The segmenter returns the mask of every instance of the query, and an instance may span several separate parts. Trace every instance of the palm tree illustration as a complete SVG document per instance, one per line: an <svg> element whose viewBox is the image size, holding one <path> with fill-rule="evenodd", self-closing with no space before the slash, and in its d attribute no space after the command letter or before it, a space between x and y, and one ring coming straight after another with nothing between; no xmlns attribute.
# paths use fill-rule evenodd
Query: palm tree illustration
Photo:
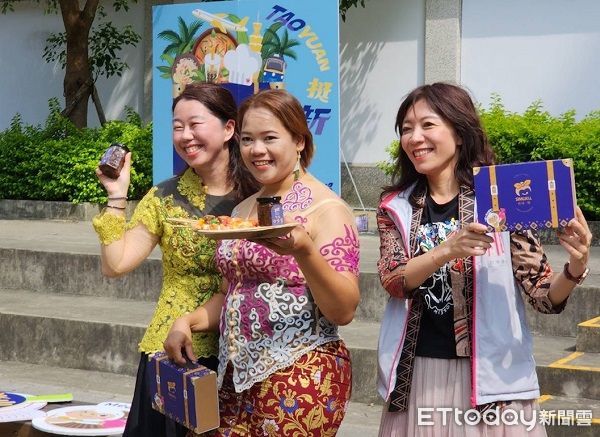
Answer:
<svg viewBox="0 0 600 437"><path fill-rule="evenodd" d="M195 38L198 31L204 24L204 20L196 20L187 25L182 17L178 17L178 32L169 29L163 31L158 34L158 38L168 41L169 43L164 49L160 58L168 64L156 67L161 73L161 77L170 79L172 66L174 61L177 56L191 51L195 42Z"/></svg>
<svg viewBox="0 0 600 437"><path fill-rule="evenodd" d="M281 38L277 32L282 27L281 23L275 23L266 30L263 37L261 55L263 62L259 77L262 77L266 60L271 57L277 56L285 60L286 56L295 60L297 59L297 54L292 48L301 44L296 39L290 39L287 29L285 29Z"/></svg>

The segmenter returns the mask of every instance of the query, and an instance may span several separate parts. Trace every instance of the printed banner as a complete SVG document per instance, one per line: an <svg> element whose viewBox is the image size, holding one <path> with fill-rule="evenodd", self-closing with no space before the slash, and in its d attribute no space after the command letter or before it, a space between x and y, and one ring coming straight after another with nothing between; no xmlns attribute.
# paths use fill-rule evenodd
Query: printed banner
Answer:
<svg viewBox="0 0 600 437"><path fill-rule="evenodd" d="M278 1L256 0L208 2L153 6L153 181L157 183L179 172L184 164L172 147L172 100L189 82L215 82L230 90L239 104L262 89L284 88L296 96L303 105L308 124L314 137L316 152L309 170L319 179L340 194L339 94L338 59L339 34L338 0L282 0Z"/></svg>

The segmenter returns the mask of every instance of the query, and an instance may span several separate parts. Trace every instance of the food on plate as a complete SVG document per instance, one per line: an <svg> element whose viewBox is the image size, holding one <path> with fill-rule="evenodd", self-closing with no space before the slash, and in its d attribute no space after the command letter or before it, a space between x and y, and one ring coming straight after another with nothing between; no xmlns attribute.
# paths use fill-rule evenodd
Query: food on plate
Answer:
<svg viewBox="0 0 600 437"><path fill-rule="evenodd" d="M196 224L196 229L207 230L223 230L246 229L257 227L258 223L256 219L245 219L238 217L222 216L206 215L198 220Z"/></svg>

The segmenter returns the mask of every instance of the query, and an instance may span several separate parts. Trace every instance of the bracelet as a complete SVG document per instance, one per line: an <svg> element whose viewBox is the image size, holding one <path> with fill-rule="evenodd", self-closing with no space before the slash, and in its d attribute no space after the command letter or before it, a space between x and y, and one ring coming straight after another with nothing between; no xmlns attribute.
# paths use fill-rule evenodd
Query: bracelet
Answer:
<svg viewBox="0 0 600 437"><path fill-rule="evenodd" d="M437 262L434 254L432 250L431 254L431 258L435 266L439 269L443 267L444 267L445 264L441 265L440 266Z"/></svg>
<svg viewBox="0 0 600 437"><path fill-rule="evenodd" d="M128 197L126 196L124 197L107 197L108 200L128 200Z"/></svg>
<svg viewBox="0 0 600 437"><path fill-rule="evenodd" d="M107 208L111 208L119 210L124 210L127 208L125 207L121 207L117 206L107 205Z"/></svg>

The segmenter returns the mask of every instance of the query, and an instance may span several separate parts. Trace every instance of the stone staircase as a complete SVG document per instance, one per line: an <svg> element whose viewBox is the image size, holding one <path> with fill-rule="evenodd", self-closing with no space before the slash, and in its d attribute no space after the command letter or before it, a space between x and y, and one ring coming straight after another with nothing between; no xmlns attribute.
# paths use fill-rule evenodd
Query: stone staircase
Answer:
<svg viewBox="0 0 600 437"><path fill-rule="evenodd" d="M37 394L71 391L77 400L88 402L111 400L128 402L131 398L138 359L137 344L151 316L160 286L161 270L159 250L155 250L142 266L123 278L109 279L101 276L98 243L89 221L27 220L0 220L0 389ZM564 313L560 315L541 315L528 311L529 322L535 335L535 355L542 392L542 407L556 423L547 427L550 436L588 436L600 434L600 289L600 248L594 246L591 267L592 273L584 285L575 290ZM354 373L353 396L349 411L339 435L343 437L376 437L382 404L376 393L376 352L379 323L387 295L381 288L375 267L379 249L377 235L361 235L361 273L360 282L362 298L355 321L340 330L352 353ZM562 424L569 410L590 421L591 426L567 426ZM548 245L547 251L552 265L559 269L564 261L562 248ZM591 409L592 419L586 415Z"/></svg>

